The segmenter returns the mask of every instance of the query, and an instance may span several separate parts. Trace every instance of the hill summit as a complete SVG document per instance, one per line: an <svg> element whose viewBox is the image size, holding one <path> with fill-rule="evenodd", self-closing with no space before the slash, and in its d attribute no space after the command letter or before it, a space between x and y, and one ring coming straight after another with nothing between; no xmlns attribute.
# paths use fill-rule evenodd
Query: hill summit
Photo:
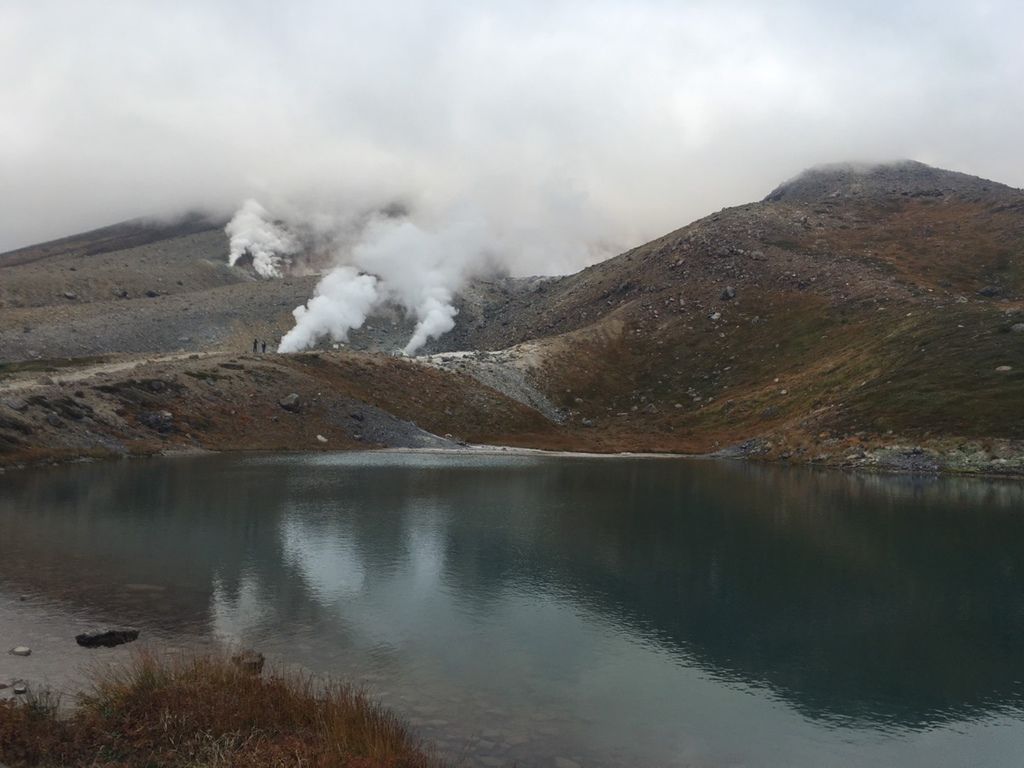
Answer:
<svg viewBox="0 0 1024 768"><path fill-rule="evenodd" d="M911 159L892 162L875 164L850 162L821 165L808 169L780 185L765 197L765 202L809 202L840 199L879 199L895 197L940 197L951 195L966 199L980 199L984 197L1015 192L1010 187L967 174L936 168Z"/></svg>

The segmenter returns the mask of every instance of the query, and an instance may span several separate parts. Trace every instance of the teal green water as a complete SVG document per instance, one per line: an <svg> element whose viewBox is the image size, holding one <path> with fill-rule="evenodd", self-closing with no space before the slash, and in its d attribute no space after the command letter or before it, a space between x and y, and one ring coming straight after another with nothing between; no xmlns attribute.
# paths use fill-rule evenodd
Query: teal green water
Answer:
<svg viewBox="0 0 1024 768"><path fill-rule="evenodd" d="M238 642L315 671L361 680L449 754L471 765L555 765L556 757L587 765L808 766L1018 766L1024 763L1024 485L974 480L855 475L719 461L364 453L314 456L213 457L85 465L0 474L0 642L35 644L34 669L59 680L61 665L82 655L61 650L65 632L97 621L139 625L145 637L173 643ZM16 662L0 661L0 677Z"/></svg>

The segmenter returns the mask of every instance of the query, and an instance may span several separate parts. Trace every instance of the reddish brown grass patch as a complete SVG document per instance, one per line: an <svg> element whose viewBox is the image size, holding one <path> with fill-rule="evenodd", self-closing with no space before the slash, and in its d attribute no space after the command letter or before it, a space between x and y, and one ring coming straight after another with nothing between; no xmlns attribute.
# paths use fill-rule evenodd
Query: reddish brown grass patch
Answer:
<svg viewBox="0 0 1024 768"><path fill-rule="evenodd" d="M14 766L96 766L106 768L197 767L309 766L313 768L441 768L441 763L428 755L400 719L351 687L296 675L271 674L262 677L243 671L222 657L161 658L149 653L139 653L125 666L104 671L70 716L61 717L49 702L37 700L0 704L0 758Z"/></svg>

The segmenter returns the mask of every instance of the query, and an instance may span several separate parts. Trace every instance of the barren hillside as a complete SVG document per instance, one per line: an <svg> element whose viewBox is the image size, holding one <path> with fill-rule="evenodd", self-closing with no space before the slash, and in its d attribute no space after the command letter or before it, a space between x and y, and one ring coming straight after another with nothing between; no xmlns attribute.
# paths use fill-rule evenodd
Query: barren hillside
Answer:
<svg viewBox="0 0 1024 768"><path fill-rule="evenodd" d="M695 452L722 450L795 461L1019 472L1024 424L1024 193L999 184L914 163L880 166L837 165L813 169L779 186L762 201L724 210L572 276L556 279L480 281L463 292L456 329L428 347L430 353L461 351L466 353L357 369L373 383L353 395L438 433L540 447ZM8 384L37 376L49 369L73 368L96 356L245 352L254 335L274 340L291 325L290 311L312 294L314 276L264 281L226 265L227 241L218 225L192 222L158 236L121 229L117 238L85 235L0 256L0 362L7 362ZM398 366L405 385L429 394L448 380L487 393L486 407L453 410L428 395L414 404L381 372ZM353 350L391 353L407 339L411 323L397 313L372 319L350 339ZM332 368L322 385L341 392L357 374L340 351L321 356ZM9 438L8 461L41 441L0 422ZM44 408L6 415L48 435ZM274 356L242 370L293 370L298 359ZM234 438L194 439L207 447L250 447L241 433ZM517 417L499 423L486 418L499 401ZM250 374L232 374L221 387L235 391ZM281 387L265 394L272 411Z"/></svg>

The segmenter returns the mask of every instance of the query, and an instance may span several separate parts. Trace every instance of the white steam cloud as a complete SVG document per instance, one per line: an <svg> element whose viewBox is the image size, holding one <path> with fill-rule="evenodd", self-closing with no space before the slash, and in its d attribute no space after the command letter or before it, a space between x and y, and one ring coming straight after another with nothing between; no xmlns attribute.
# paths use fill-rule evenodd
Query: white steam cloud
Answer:
<svg viewBox="0 0 1024 768"><path fill-rule="evenodd" d="M387 297L413 315L418 320L413 334L403 351L408 355L414 354L431 338L437 338L454 327L457 311L452 303L455 295L475 268L483 264L488 254L488 244L494 242L494 237L480 218L453 221L434 232L426 231L410 221L374 220L369 227L366 236L352 251L353 261L360 267L381 276L381 287Z"/></svg>
<svg viewBox="0 0 1024 768"><path fill-rule="evenodd" d="M286 353L307 349L325 337L343 343L351 330L359 328L374 309L383 305L397 306L417 321L412 335L403 351L412 356L430 340L453 329L457 312L453 302L466 280L500 264L498 237L481 214L462 211L447 215L439 224L429 227L404 217L377 215L364 222L353 238L352 226L338 227L322 216L291 225L316 240L318 249L326 243L332 252L332 265L318 285L314 297L294 311L296 325L283 337L279 350ZM281 236L278 241L299 252L298 240L286 230L275 227ZM265 262L283 265L279 255L270 247ZM250 201L236 217L240 218L246 208L263 211L261 221L266 221L266 210Z"/></svg>
<svg viewBox="0 0 1024 768"><path fill-rule="evenodd" d="M306 306L300 306L294 312L296 326L282 338L279 348L279 352L296 352L309 347L319 338L327 336L338 342L346 341L349 331L362 325L367 316L380 301L376 278L370 275L360 274L355 268L342 266L334 269L317 286L316 293Z"/></svg>
<svg viewBox="0 0 1024 768"><path fill-rule="evenodd" d="M224 228L230 239L229 264L233 266L245 255L251 256L254 270L263 277L281 277L283 268L291 264L291 256L300 250L300 243L290 233L270 220L269 215L265 208L255 200L248 199Z"/></svg>

